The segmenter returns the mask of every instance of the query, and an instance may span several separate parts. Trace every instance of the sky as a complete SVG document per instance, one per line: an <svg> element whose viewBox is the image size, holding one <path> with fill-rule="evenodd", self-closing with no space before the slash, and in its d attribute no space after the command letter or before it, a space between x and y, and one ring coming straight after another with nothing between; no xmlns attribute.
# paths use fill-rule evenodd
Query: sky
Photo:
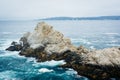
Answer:
<svg viewBox="0 0 120 80"><path fill-rule="evenodd" d="M0 20L3 19L1 20L8 19L6 20L12 19L10 20L19 19L35 19L51 17L57 17L61 16L72 17L84 17L101 16L107 16L116 15L120 15L120 0L0 0Z"/></svg>

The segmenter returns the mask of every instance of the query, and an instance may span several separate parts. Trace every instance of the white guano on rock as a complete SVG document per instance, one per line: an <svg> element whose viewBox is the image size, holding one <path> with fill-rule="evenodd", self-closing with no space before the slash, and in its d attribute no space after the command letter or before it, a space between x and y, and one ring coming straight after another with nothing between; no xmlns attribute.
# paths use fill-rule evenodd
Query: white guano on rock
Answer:
<svg viewBox="0 0 120 80"><path fill-rule="evenodd" d="M39 23L38 23L33 32L29 33L31 32L26 33L23 37L25 37L31 48L35 49L41 46L44 46L45 48L45 52L49 54L56 53L62 53L68 50L72 51L76 51L77 48L71 44L71 43L70 39L66 38L65 38L63 34L55 30L54 31L52 26L45 23L46 22L41 22Z"/></svg>

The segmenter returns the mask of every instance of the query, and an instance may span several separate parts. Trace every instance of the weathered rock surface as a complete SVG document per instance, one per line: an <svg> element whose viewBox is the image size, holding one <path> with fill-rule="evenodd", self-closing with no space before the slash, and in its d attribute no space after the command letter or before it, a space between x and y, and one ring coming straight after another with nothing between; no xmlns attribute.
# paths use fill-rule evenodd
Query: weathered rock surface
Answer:
<svg viewBox="0 0 120 80"><path fill-rule="evenodd" d="M90 79L99 80L109 80L111 78L115 78L119 80L120 78L120 48L115 47L113 48L107 48L102 50L98 50L89 52L86 54L77 55L74 60L72 55L71 61L70 59L67 63L68 64L66 64L61 67L69 67L74 69L79 72L78 73L78 74L86 76L90 78ZM69 62L70 60L70 64Z"/></svg>
<svg viewBox="0 0 120 80"><path fill-rule="evenodd" d="M32 33L29 32L24 35L23 38L27 40L25 41L24 42L21 38L21 40L23 43L27 43L31 46L29 47L35 49L41 46L44 46L45 48L45 50L44 51L49 54L56 53L62 53L66 51L67 50L76 51L76 47L72 45L70 39L64 37L63 34L55 30L53 30L53 27L43 22L39 23L38 23L35 29Z"/></svg>
<svg viewBox="0 0 120 80"><path fill-rule="evenodd" d="M120 66L120 65L117 64L120 64L120 48L116 48L114 47L112 48L107 48L102 50L98 50L91 52L87 54L86 55L86 63L89 64L93 64L93 65L97 64L103 66L109 66L110 65L114 67L117 65L119 68Z"/></svg>
<svg viewBox="0 0 120 80"><path fill-rule="evenodd" d="M120 78L120 48L107 48L107 49L91 51L87 49L82 46L78 47L73 46L71 43L70 39L66 38L63 34L53 29L53 27L43 22L39 23L38 23L34 31L32 32L28 32L25 34L23 36L20 40L20 43L13 42L10 47L5 50L16 51L20 51L19 55L23 55L27 57L34 57L39 61L56 60L65 60L66 62L66 64L61 66L66 68L67 67L75 69L78 73L79 74L87 77L91 79L100 80L107 80L111 78Z"/></svg>

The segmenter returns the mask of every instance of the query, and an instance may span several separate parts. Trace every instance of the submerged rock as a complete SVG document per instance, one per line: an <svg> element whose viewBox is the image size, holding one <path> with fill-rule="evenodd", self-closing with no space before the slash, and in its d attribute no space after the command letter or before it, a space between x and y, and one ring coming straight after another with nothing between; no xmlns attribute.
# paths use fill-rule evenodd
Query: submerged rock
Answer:
<svg viewBox="0 0 120 80"><path fill-rule="evenodd" d="M28 32L22 36L19 42L20 42L19 44L15 42L13 42L11 46L5 50L16 51L20 51L19 55L23 55L27 57L35 57L39 62L43 61L54 60L65 60L66 64L65 64L60 67L71 68L72 68L78 72L78 74L85 76L91 79L100 80L106 80L112 78L120 78L120 48L107 48L107 49L91 51L86 48L82 46L78 47L76 47L71 43L70 39L66 38L63 34L55 30L54 30L52 26L47 24L43 22L40 23L39 22L33 32Z"/></svg>

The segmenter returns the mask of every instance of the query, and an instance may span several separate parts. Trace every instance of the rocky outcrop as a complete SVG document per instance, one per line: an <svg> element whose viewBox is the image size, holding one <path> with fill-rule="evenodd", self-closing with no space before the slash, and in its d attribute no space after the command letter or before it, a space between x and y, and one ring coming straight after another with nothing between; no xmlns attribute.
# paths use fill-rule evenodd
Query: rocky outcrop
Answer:
<svg viewBox="0 0 120 80"><path fill-rule="evenodd" d="M76 51L76 47L72 45L70 39L64 37L63 34L55 30L53 30L53 27L43 22L39 23L38 23L36 27L32 33L29 32L24 35L20 41L24 42L23 43L24 46L27 42L30 46L30 48L35 49L42 46L43 47L45 47L44 52L48 53L46 54L59 53L63 53L67 50Z"/></svg>
<svg viewBox="0 0 120 80"><path fill-rule="evenodd" d="M12 51L20 51L22 49L22 45L17 43L18 42L14 42L14 41L10 44L12 45L5 50Z"/></svg>
<svg viewBox="0 0 120 80"><path fill-rule="evenodd" d="M115 78L119 80L120 78L120 48L116 47L117 48L113 47L115 48L108 48L101 50L92 51L85 54L77 55L75 59L73 61L73 55L71 59L72 60L69 60L68 63L66 60L67 64L61 66L64 67L68 67L72 68L77 71L78 71L78 74L86 76L91 79L98 80L109 80L111 78ZM69 64L69 61L71 62Z"/></svg>
<svg viewBox="0 0 120 80"><path fill-rule="evenodd" d="M117 65L119 68L120 66L120 65L117 64L120 64L120 48L115 47L117 48L114 47L112 48L107 48L102 50L98 50L90 52L87 54L86 55L86 64L93 64L93 65L97 64L103 66L109 66L110 65L114 67Z"/></svg>
<svg viewBox="0 0 120 80"><path fill-rule="evenodd" d="M73 45L71 43L70 39L66 38L63 34L53 29L53 27L43 22L40 23L39 22L33 32L28 32L22 36L19 42L20 43L13 42L10 47L5 50L16 51L20 51L19 55L23 55L27 57L35 57L39 62L43 61L52 60L65 60L66 62L66 64L61 66L62 67L72 68L78 72L78 74L85 76L91 79L98 80L106 80L112 78L120 78L120 48L107 48L107 49L91 51L82 46L78 47L76 47Z"/></svg>

